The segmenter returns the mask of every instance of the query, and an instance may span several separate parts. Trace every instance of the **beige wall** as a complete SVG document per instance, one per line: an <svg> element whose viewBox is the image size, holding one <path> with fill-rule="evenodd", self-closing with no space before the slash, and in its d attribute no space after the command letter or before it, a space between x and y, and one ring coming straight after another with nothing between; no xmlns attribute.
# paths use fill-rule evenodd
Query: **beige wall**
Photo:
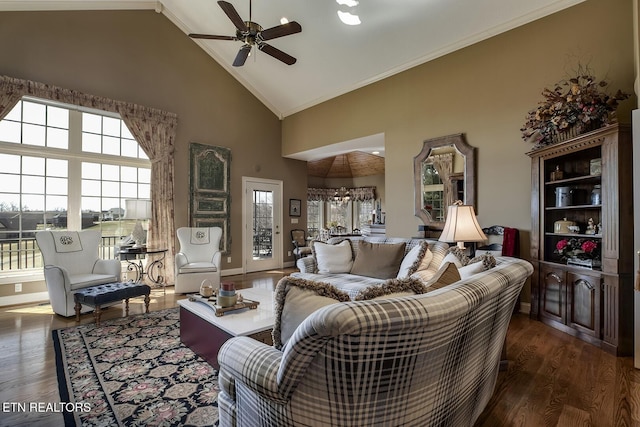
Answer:
<svg viewBox="0 0 640 427"><path fill-rule="evenodd" d="M407 237L414 235L421 220L414 217L412 161L426 139L462 132L470 145L477 147L477 205L479 222L483 227L499 224L519 228L522 232L522 256L529 257L530 203L530 158L524 154L532 148L522 141L519 129L524 123L526 113L541 101L541 90L566 77L578 62L589 65L600 78L607 78L612 88L633 92L632 0L589 0L579 5L456 52L285 118L283 122L283 156L297 152L377 133L385 133L385 174L387 225L387 235ZM634 99L625 102L620 111L621 121L628 122Z"/></svg>
<svg viewBox="0 0 640 427"><path fill-rule="evenodd" d="M250 176L284 181L283 200L306 198L306 162L281 158L281 123L278 118L164 16L151 11L97 11L88 12L0 12L0 74L48 83L118 100L132 102L177 113L178 119L175 160L175 197L176 227L188 225L189 175L188 150L190 142L229 147L232 153L231 182L231 264L223 260L222 269L240 268L242 252L241 240L241 176ZM285 261L294 261L286 256L291 248L286 237L283 246ZM291 225L285 216L284 235L288 236Z"/></svg>

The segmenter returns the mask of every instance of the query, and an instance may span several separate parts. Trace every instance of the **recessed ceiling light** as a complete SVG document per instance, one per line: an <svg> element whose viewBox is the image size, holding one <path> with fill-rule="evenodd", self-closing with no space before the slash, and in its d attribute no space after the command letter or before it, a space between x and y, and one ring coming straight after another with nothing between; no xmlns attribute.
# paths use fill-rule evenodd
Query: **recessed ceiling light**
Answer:
<svg viewBox="0 0 640 427"><path fill-rule="evenodd" d="M339 3L337 4L342 5L350 7L354 7L358 5L359 3L358 1L354 0L336 0L336 3Z"/></svg>
<svg viewBox="0 0 640 427"><path fill-rule="evenodd" d="M288 23L289 21L286 17L282 17L280 20L280 23L283 24L283 25Z"/></svg>
<svg viewBox="0 0 640 427"><path fill-rule="evenodd" d="M347 12L337 11L339 18L344 24L349 25L359 25L362 23L361 22L358 16Z"/></svg>
<svg viewBox="0 0 640 427"><path fill-rule="evenodd" d="M378 151L373 151L372 154L377 155L381 153Z"/></svg>

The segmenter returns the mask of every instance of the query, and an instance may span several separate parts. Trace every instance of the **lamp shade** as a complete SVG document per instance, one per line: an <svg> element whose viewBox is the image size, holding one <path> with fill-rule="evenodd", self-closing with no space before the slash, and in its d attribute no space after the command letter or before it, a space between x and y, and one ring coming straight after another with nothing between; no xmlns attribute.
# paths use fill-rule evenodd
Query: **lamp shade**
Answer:
<svg viewBox="0 0 640 427"><path fill-rule="evenodd" d="M125 199L125 212L124 219L147 219L151 218L151 201L147 199Z"/></svg>
<svg viewBox="0 0 640 427"><path fill-rule="evenodd" d="M476 218L473 206L469 205L454 204L448 207L447 216L443 231L438 240L449 243L458 242L478 242L487 240L486 236L479 225Z"/></svg>

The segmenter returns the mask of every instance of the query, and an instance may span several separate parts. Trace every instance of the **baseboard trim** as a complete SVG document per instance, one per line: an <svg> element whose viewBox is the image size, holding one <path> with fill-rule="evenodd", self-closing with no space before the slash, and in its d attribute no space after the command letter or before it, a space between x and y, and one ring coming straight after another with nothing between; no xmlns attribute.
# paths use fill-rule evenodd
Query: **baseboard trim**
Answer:
<svg viewBox="0 0 640 427"><path fill-rule="evenodd" d="M243 268L235 268L231 269L221 270L221 276L225 276L240 275L245 274ZM283 263L283 268L295 267L295 261L287 261Z"/></svg>
<svg viewBox="0 0 640 427"><path fill-rule="evenodd" d="M521 302L520 304L520 308L519 312L523 314L529 315L531 310L531 304L526 302Z"/></svg>
<svg viewBox="0 0 640 427"><path fill-rule="evenodd" d="M0 307L23 304L27 303L42 302L49 302L49 297L48 292L35 292L33 293L25 293L25 294L0 297Z"/></svg>

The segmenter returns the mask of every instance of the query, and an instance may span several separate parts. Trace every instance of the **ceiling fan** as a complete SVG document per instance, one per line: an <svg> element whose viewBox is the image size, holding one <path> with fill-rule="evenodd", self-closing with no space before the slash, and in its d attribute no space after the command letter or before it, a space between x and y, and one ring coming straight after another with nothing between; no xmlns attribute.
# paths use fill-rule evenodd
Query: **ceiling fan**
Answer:
<svg viewBox="0 0 640 427"><path fill-rule="evenodd" d="M240 41L244 43L237 54L232 65L238 67L244 64L254 45L260 50L288 65L292 65L296 62L295 58L280 50L264 42L265 41L292 34L299 33L302 29L300 24L295 21L293 21L267 29L263 29L259 24L251 20L251 0L250 0L249 9L249 21L243 21L239 14L231 3L224 1L217 1L218 4L235 26L237 30L235 36L225 36L219 35L197 34L191 33L188 37L199 39L227 40Z"/></svg>

